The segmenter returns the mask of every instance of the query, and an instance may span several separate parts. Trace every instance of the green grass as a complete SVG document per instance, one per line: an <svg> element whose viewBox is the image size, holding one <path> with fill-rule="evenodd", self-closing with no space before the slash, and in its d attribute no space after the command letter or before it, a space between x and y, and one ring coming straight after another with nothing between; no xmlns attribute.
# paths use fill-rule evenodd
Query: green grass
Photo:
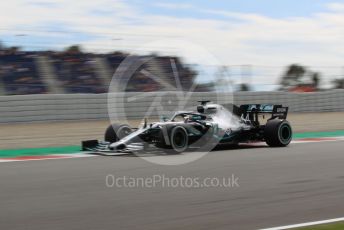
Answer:
<svg viewBox="0 0 344 230"><path fill-rule="evenodd" d="M328 224L312 226L299 228L293 229L296 230L344 230L344 222L340 222L338 223Z"/></svg>

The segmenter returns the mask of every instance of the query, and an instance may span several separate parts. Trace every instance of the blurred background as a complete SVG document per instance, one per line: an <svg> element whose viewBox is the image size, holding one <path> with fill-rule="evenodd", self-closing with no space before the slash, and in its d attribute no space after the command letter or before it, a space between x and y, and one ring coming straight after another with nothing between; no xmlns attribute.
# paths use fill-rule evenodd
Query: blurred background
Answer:
<svg viewBox="0 0 344 230"><path fill-rule="evenodd" d="M98 0L69 1L65 0L15 0L1 4L0 12L0 118L3 148L12 148L18 137L28 139L27 146L37 145L37 140L32 138L31 122L46 123L48 132L37 130L37 136L45 134L43 146L77 143L88 136L80 136L80 127L87 127L76 123L86 120L89 136L100 136L108 122L107 94L111 80L123 61L129 56L148 61L134 72L125 88L120 90L132 94L147 93L143 102L138 101L124 105L131 119L137 119L143 115L141 109L153 101L151 93L172 90L163 86L169 85L183 92L194 91L198 96L194 98L213 99L215 94L234 95L233 102L238 104L247 103L274 103L289 106L296 131L325 131L343 129L344 93L344 2L332 0L301 0L297 2L284 0L246 0L188 1ZM198 53L180 47L178 42L187 42L200 48L208 54L198 59ZM71 128L69 137L58 141L48 130L60 128L61 138L65 136L65 130ZM51 128L49 121L62 122ZM150 72L155 78L147 76L142 70ZM175 98L170 94L167 99L167 103ZM177 71L180 83L176 82L175 75ZM74 125L61 123L74 121Z"/></svg>
<svg viewBox="0 0 344 230"><path fill-rule="evenodd" d="M2 94L7 95L42 94L57 93L107 93L112 77L121 63L129 54L116 51L112 53L108 53L100 54L83 52L79 46L75 45L68 48L64 51L23 51L16 47L4 48L0 51L0 72L2 79ZM145 67L156 73L158 77L164 79L169 82L175 82L171 65L171 59L176 64L181 81L183 86L183 90L187 91L197 78L196 68L185 64L181 61L179 57L150 55L144 55L137 58L152 58L155 59L145 64ZM136 71L129 83L126 91L133 92L148 92L161 90L162 86L157 82ZM200 83L200 90L208 91L213 90L213 82L206 84Z"/></svg>
<svg viewBox="0 0 344 230"><path fill-rule="evenodd" d="M118 50L103 53L85 52L80 45L73 45L61 51L45 50L27 50L23 47L15 46L6 46L2 44L0 48L0 95L52 94L57 93L106 93L112 78L117 69L129 53ZM201 63L190 63L183 56L160 54L158 50L144 55L130 53L140 58L154 58L143 66L157 76L175 86L176 84L171 62L175 63L182 85L182 90L187 91L195 84L194 91L199 92L256 91L316 92L344 88L344 66L310 66L294 63L284 66L276 66L247 64L235 65L209 65ZM149 92L162 90L162 85L139 72L141 67L131 78L125 91L132 92ZM224 87L231 84L232 88Z"/></svg>
<svg viewBox="0 0 344 230"><path fill-rule="evenodd" d="M174 59L183 81L183 90L187 90L194 82L198 85L196 91L226 91L221 87L226 81L234 85L233 91L274 91L311 92L343 88L344 84L343 42L344 3L324 0L300 0L297 4L284 0L276 2L271 0L238 1L183 1L101 0L96 2L88 0L75 2L47 0L16 0L4 4L0 10L0 95L10 95L64 93L102 93L107 92L109 81L121 62L127 55L150 56L156 57L155 63L150 63L150 68L168 81L174 80L171 71L170 58ZM166 39L184 40L197 44L216 57L219 62L215 65L192 59L192 54L182 53L166 41L165 46L154 47L154 42ZM156 84L138 73L131 82L128 91L154 91L160 88ZM140 49L145 44L153 44Z"/></svg>

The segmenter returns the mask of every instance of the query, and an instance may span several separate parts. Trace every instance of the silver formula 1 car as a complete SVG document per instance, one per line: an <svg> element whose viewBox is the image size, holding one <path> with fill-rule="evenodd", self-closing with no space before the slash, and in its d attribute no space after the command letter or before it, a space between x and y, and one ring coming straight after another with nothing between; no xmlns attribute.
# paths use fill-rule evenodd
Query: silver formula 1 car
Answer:
<svg viewBox="0 0 344 230"><path fill-rule="evenodd" d="M132 128L128 125L124 124L113 124L108 127L105 132L105 141L92 140L82 141L82 150L109 155L120 155L120 153L128 153L138 151L145 152L145 150L154 148L162 150L167 153L181 153L190 149L205 149L210 150L220 144L234 144L265 141L270 147L282 147L286 146L291 142L292 136L292 128L287 120L288 108L281 105L263 104L250 104L238 106L234 105L225 105L213 104L208 101L200 101L201 104L197 106L196 111L181 111L177 112L169 119L148 124L146 120L140 128ZM265 120L263 125L261 120Z"/></svg>

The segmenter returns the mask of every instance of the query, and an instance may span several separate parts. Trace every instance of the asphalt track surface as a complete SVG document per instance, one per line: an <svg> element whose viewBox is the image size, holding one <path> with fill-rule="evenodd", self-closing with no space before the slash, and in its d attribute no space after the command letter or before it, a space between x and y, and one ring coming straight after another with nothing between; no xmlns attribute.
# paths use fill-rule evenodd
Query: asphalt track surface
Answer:
<svg viewBox="0 0 344 230"><path fill-rule="evenodd" d="M231 229L235 230L264 228L340 217L344 216L344 141L294 144L286 148L245 148L215 151L197 161L182 166L159 166L135 157L99 157L72 159L0 163L0 229L8 230L23 229L83 229ZM164 188L160 186L153 188L106 188L105 178L109 173L117 177L151 177L156 174L163 174L167 177L229 177L233 174L239 178L238 182L241 187L229 188L218 187L206 188Z"/></svg>

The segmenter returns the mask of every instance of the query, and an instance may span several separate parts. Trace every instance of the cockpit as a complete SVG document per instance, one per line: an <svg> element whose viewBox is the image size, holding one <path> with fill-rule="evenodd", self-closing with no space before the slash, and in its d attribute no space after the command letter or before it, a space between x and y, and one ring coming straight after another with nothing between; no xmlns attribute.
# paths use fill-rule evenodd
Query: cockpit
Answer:
<svg viewBox="0 0 344 230"><path fill-rule="evenodd" d="M176 114L172 117L171 121L176 122L195 122L204 120L208 119L206 118L208 117L202 114L195 113L189 112L181 112Z"/></svg>

